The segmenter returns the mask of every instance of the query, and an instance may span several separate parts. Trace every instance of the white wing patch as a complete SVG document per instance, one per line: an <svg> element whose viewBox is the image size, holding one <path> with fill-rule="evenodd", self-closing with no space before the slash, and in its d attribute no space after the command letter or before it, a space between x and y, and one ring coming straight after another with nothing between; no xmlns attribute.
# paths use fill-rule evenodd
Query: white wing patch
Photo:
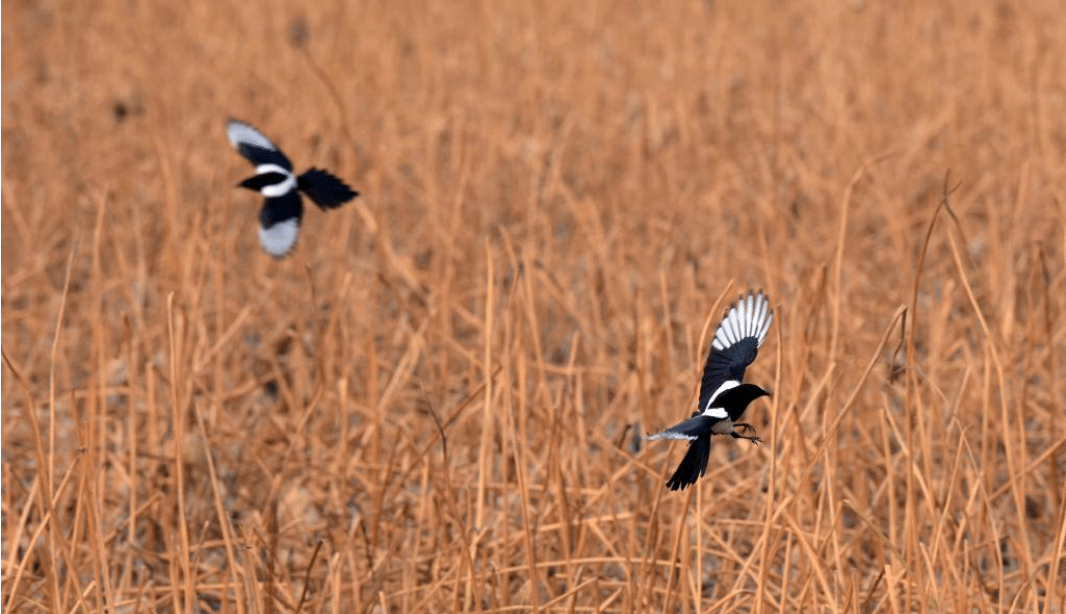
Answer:
<svg viewBox="0 0 1066 614"><path fill-rule="evenodd" d="M757 348L762 346L773 319L773 313L768 300L763 292L757 294L751 293L737 301L727 312L715 334L712 345L715 349L720 351L728 348L745 338L755 337L757 341Z"/></svg>
<svg viewBox="0 0 1066 614"><path fill-rule="evenodd" d="M280 183L263 186L260 190L261 194L268 198L272 198L284 195L297 187L297 182L295 177L292 172L276 164L261 164L256 167L257 176L268 173L276 173L284 175L285 179Z"/></svg>
<svg viewBox="0 0 1066 614"><path fill-rule="evenodd" d="M230 120L227 124L227 135L232 147L237 148L242 143L265 149L272 151L277 151L277 147L266 137L252 126L236 120Z"/></svg>
<svg viewBox="0 0 1066 614"><path fill-rule="evenodd" d="M276 258L280 258L288 254L294 246L298 238L299 230L299 218L291 218L274 224L269 228L259 227L258 232L260 245L264 251Z"/></svg>
<svg viewBox="0 0 1066 614"><path fill-rule="evenodd" d="M719 419L728 417L728 414L724 408L714 407L714 402L721 393L725 391L739 386L740 382L736 380L727 380L712 394L706 405L703 409L703 414L710 417Z"/></svg>
<svg viewBox="0 0 1066 614"><path fill-rule="evenodd" d="M283 174L286 178L281 183L264 186L260 191L263 196L270 198L281 196L296 188L297 184L296 179L292 172L276 164L261 164L256 167L256 174L276 173Z"/></svg>
<svg viewBox="0 0 1066 614"><path fill-rule="evenodd" d="M714 418L719 419L723 419L728 417L728 414L725 409L717 407L712 407L708 406L703 413L703 415Z"/></svg>
<svg viewBox="0 0 1066 614"><path fill-rule="evenodd" d="M282 196L296 188L296 178L290 174L281 183L264 186L260 191L264 197L271 198Z"/></svg>
<svg viewBox="0 0 1066 614"><path fill-rule="evenodd" d="M264 174L273 172L291 176L292 172L276 164L269 163L267 164L261 164L256 166L255 170L257 174Z"/></svg>

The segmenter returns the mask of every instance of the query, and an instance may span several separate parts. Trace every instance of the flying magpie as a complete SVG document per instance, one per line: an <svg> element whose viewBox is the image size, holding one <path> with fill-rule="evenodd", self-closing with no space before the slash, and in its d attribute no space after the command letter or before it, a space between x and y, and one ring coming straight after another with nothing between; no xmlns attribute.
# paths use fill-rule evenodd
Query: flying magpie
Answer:
<svg viewBox="0 0 1066 614"><path fill-rule="evenodd" d="M313 168L298 176L294 175L292 162L269 139L249 124L231 119L227 124L227 133L230 143L241 155L255 166L256 175L242 181L237 186L260 192L265 198L259 217L258 235L261 248L275 258L282 258L292 250L297 240L304 205L299 192L303 192L323 210L334 209L359 195L341 180L325 170Z"/></svg>
<svg viewBox="0 0 1066 614"><path fill-rule="evenodd" d="M744 371L754 360L766 336L773 318L773 312L765 295L760 291L757 295L751 292L728 309L715 334L704 370L697 411L690 418L659 433L649 436L647 440L666 439L681 439L690 441L686 454L666 485L671 490L682 490L704 475L708 464L712 435L728 435L738 439L747 439L757 445L762 439L755 435L741 435L735 428L754 433L754 429L750 424L737 422L750 403L760 397L770 395L767 391L753 384L742 383Z"/></svg>

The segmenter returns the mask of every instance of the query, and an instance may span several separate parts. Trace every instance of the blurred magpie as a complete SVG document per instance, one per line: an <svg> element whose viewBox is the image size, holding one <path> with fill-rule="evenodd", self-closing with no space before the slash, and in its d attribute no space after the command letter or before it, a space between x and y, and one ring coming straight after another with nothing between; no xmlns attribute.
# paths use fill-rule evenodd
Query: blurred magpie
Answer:
<svg viewBox="0 0 1066 614"><path fill-rule="evenodd" d="M228 140L240 154L255 166L256 174L238 184L237 186L260 192L265 198L259 217L258 235L261 248L275 258L282 258L290 252L298 239L299 227L303 211L303 204L299 191L303 192L324 210L334 209L359 195L341 180L325 170L313 168L298 176L294 175L292 163L269 139L249 124L231 119L227 125Z"/></svg>
<svg viewBox="0 0 1066 614"><path fill-rule="evenodd" d="M734 428L755 433L751 424L736 422L752 401L770 393L756 385L742 383L744 371L756 358L758 349L763 343L773 318L773 312L765 295L760 291L757 295L751 292L728 309L714 336L705 367L700 390L698 409L690 418L659 433L649 436L647 440L666 439L681 439L690 441L686 454L666 485L671 490L682 490L704 475L708 464L712 435L727 435L748 440L757 445L762 439L755 435L741 435Z"/></svg>

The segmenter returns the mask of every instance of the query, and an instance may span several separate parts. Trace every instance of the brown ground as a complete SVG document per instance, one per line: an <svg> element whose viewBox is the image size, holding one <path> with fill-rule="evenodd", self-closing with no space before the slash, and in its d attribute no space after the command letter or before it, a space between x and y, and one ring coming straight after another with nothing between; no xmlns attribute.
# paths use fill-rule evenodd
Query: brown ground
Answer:
<svg viewBox="0 0 1066 614"><path fill-rule="evenodd" d="M773 612L1063 612L1066 593L1066 42L1066 13L1059 2L600 2L274 2L5 2L3 6L3 606L5 612ZM767 445L717 439L708 473L694 490L670 493L662 485L684 452L683 444L638 440L690 413L711 329L729 301L748 286L767 289L778 314L750 379L775 391L747 413ZM355 203L332 213L309 210L295 255L273 262L256 245L257 196L233 187L251 171L226 143L223 124L230 115L254 122L302 167L326 165L364 193Z"/></svg>

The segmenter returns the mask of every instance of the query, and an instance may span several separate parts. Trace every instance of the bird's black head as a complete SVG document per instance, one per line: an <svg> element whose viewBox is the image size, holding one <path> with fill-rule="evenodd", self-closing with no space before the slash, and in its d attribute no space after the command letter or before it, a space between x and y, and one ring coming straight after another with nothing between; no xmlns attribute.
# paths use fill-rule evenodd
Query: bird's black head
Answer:
<svg viewBox="0 0 1066 614"><path fill-rule="evenodd" d="M288 178L284 174L276 172L267 172L255 175L237 184L237 186L258 192L264 187L283 183Z"/></svg>
<svg viewBox="0 0 1066 614"><path fill-rule="evenodd" d="M769 392L759 386L752 384L743 383L719 393L715 401L714 405L725 409L733 421L741 416L752 401L764 396L770 396Z"/></svg>

